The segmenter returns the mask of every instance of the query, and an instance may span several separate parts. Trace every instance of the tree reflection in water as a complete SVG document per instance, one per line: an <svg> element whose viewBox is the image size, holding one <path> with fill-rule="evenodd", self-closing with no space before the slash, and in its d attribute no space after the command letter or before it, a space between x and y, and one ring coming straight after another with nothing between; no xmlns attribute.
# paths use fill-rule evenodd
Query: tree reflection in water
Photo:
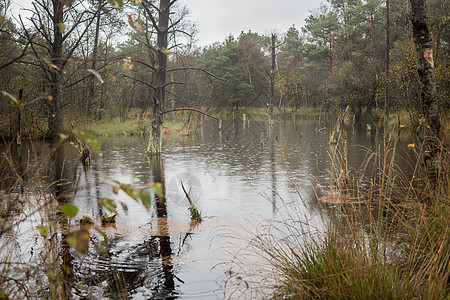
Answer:
<svg viewBox="0 0 450 300"><path fill-rule="evenodd" d="M72 292L79 297L106 297L116 299L136 297L159 299L178 298L175 286L172 257L173 253L168 221L167 216L167 205L165 197L159 197L155 195L154 199L156 211L156 221L151 223L156 224L157 235L147 236L127 236L116 234L107 237L96 234L91 235L91 245L87 255L78 253L72 248L70 252L75 258L73 262L74 282ZM164 192L165 184L162 160L160 156L148 157L154 182L162 183Z"/></svg>
<svg viewBox="0 0 450 300"><path fill-rule="evenodd" d="M161 183L163 188L163 194L161 198L155 195L158 221L157 220L158 227L157 231L160 233L159 240L160 256L162 260L162 267L164 275L164 285L167 292L173 291L175 287L173 269L171 244L168 224L167 219L167 206L165 194L165 182L163 168L162 155L150 156L149 159L153 175L153 181L157 183Z"/></svg>

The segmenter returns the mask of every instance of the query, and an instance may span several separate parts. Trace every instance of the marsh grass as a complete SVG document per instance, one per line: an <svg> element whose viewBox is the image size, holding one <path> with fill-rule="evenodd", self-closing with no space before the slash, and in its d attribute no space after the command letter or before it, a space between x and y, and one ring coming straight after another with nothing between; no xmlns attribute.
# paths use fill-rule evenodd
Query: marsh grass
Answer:
<svg viewBox="0 0 450 300"><path fill-rule="evenodd" d="M73 264L76 259L83 264L83 255L76 255L76 247L68 244L68 237L80 231L79 226L71 224L70 219L60 211L60 206L66 203L69 191L65 191L68 182L61 177L66 167L65 156L57 154L63 145L63 141L59 141L52 145L38 147L32 144L27 145L26 155L19 158L21 153L14 142L4 145L0 154L0 168L2 175L0 182L2 189L0 193L0 299L67 299L72 298L74 294L82 294L91 299L101 295L94 290L88 290L84 287L76 285L76 276L73 272ZM110 273L113 278L109 288L113 289L112 295L118 295L125 300L128 296L127 290L120 272L111 267ZM103 240L97 244L108 243L105 235Z"/></svg>
<svg viewBox="0 0 450 300"><path fill-rule="evenodd" d="M348 189L340 190L332 183L325 189L331 189L338 200L322 202L318 191L318 204L321 211L316 215L322 225L314 225L311 219L305 218L303 198L300 194L295 213L291 203L283 202L288 213L284 213L280 221L275 221L261 225L246 247L248 255L244 255L241 250L234 258L226 284L233 287L233 297L241 298L304 299L448 299L450 295L450 211L449 152L442 146L439 154L440 172L437 177L430 177L423 159L424 155L420 145L407 150L409 155L410 170L405 170L397 164L398 140L390 140L373 151L366 149L368 155L360 167L348 170ZM342 171L339 162L332 170L335 179Z"/></svg>
<svg viewBox="0 0 450 300"><path fill-rule="evenodd" d="M145 270L141 265L125 263L117 258L122 249L114 249L115 238L105 234L103 228L94 224L81 226L77 217L79 209L70 202L78 190L81 177L86 170L80 165L73 167L73 161L80 162L76 159L78 150L71 145L67 136L62 135L60 139L52 143L27 144L22 150L13 143L2 145L0 153L0 171L2 175L0 182L0 226L0 299L128 299L135 285L139 284ZM148 195L142 190L115 182L128 191L145 207L143 198ZM116 218L114 214L105 220L110 221ZM131 265L132 271L123 265ZM156 251L150 255L156 257ZM66 159L72 160L69 164Z"/></svg>
<svg viewBox="0 0 450 300"><path fill-rule="evenodd" d="M129 119L121 123L119 119L114 119L110 121L94 122L84 124L80 126L80 129L88 132L96 136L141 136L149 134L150 124L150 120L146 119L145 120L141 120L137 119ZM180 132L183 128L183 122L175 120L169 120L164 122L164 134L176 133Z"/></svg>
<svg viewBox="0 0 450 300"><path fill-rule="evenodd" d="M47 297L52 294L56 296L57 294L54 284L50 284L54 268L55 249L50 244L36 241L34 247L40 247L34 253L30 240L30 236L37 232L35 226L41 224L41 220L47 215L50 207L54 205L53 198L45 193L35 193L33 186L27 187L29 182L35 182L34 186L43 185L42 179L48 171L44 170L45 160L32 157L28 160L14 159L12 151L18 151L20 156L20 148L17 149L15 143L8 143L0 154L0 168L2 172L2 179L0 183L3 189L0 193L1 202L0 215L2 219L2 225L0 239L0 292L3 298L16 299L31 297ZM38 263L29 257L43 255ZM40 287L47 286L46 292ZM40 251L46 252L44 256ZM37 170L35 174L30 174Z"/></svg>

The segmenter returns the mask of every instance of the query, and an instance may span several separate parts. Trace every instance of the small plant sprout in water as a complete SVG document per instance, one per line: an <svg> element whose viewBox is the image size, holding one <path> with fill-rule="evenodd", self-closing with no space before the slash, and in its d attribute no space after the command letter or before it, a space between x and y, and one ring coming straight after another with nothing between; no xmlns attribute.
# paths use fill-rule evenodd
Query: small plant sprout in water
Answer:
<svg viewBox="0 0 450 300"><path fill-rule="evenodd" d="M101 222L102 226L104 226L110 224L116 224L116 218L117 214L116 214L109 216L109 215L105 213L105 214L101 216Z"/></svg>
<svg viewBox="0 0 450 300"><path fill-rule="evenodd" d="M190 205L189 208L191 217L191 221L192 220L199 222L202 222L202 218L201 214L195 206L184 186L182 182L181 181L181 186L188 200Z"/></svg>
<svg viewBox="0 0 450 300"><path fill-rule="evenodd" d="M83 215L81 219L79 221L81 226L82 225L94 225L95 223L92 218L93 217L91 217L87 215Z"/></svg>

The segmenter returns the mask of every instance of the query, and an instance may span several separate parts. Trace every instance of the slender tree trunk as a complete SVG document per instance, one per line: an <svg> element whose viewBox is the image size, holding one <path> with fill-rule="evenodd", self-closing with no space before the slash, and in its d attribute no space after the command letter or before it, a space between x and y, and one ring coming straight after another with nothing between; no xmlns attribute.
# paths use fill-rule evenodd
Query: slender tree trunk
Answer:
<svg viewBox="0 0 450 300"><path fill-rule="evenodd" d="M161 153L162 145L162 132L163 118L162 111L164 107L167 59L168 31L170 8L170 0L160 0L158 25L157 32L157 40L158 54L156 70L157 70L154 78L155 82L154 87L155 87L155 91L153 99L153 111L152 130L147 150L150 155Z"/></svg>
<svg viewBox="0 0 450 300"><path fill-rule="evenodd" d="M92 61L91 68L95 70L96 68L98 57L98 49L99 33L100 27L101 13L100 8L102 4L99 1L99 5L96 17L96 25L95 30L94 41L92 57Z"/></svg>
<svg viewBox="0 0 450 300"><path fill-rule="evenodd" d="M372 14L370 18L371 27L372 31L373 49L373 59L376 59L376 37L375 24L374 15ZM390 0L387 0L387 10L388 8L388 1Z"/></svg>
<svg viewBox="0 0 450 300"><path fill-rule="evenodd" d="M48 127L48 131L47 133L49 137L56 137L61 129L62 123L62 115L61 106L63 95L63 81L62 77L63 61L62 53L63 47L63 36L60 30L59 23L63 23L63 3L58 0L52 0L53 5L54 27L53 26L54 34L54 40L51 46L51 51L50 55L53 66L51 69L50 95L52 96L52 100L50 101Z"/></svg>
<svg viewBox="0 0 450 300"><path fill-rule="evenodd" d="M390 13L390 5L389 0L386 0L386 58L385 73L386 79L385 92L384 113L384 132L385 136L387 134L387 130L389 115L389 80L390 54L390 50L389 46L390 42L390 19L389 21Z"/></svg>
<svg viewBox="0 0 450 300"><path fill-rule="evenodd" d="M92 58L91 69L96 70L97 66L98 54L98 49L99 33L100 29L101 13L100 8L102 4L100 0L98 3L98 9L96 17L96 21L93 47ZM95 111L95 107L93 107L95 102L94 100L95 94L95 79L93 74L90 79L89 86L89 97L88 101L89 105L89 110L94 112L94 116L95 115L99 116L101 114L98 110L96 114ZM102 108L98 108L99 111Z"/></svg>
<svg viewBox="0 0 450 300"><path fill-rule="evenodd" d="M21 144L21 134L22 130L21 128L23 107L24 106L19 105L18 108L18 130L16 142L19 148ZM23 89L19 89L19 102L23 105Z"/></svg>
<svg viewBox="0 0 450 300"><path fill-rule="evenodd" d="M270 93L269 114L269 125L273 127L273 115L274 95L274 85L275 81L276 65L276 47L275 49L276 35L272 33L271 40L271 54L272 62L270 76Z"/></svg>

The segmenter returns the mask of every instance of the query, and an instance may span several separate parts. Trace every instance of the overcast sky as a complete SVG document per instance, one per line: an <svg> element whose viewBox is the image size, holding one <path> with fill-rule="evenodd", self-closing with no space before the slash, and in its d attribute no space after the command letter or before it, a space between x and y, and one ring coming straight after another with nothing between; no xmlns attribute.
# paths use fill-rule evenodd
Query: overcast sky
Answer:
<svg viewBox="0 0 450 300"><path fill-rule="evenodd" d="M180 4L187 6L190 12L189 20L197 22L199 31L198 38L198 42L200 46L209 45L217 41L223 41L230 33L234 36L238 36L241 31L247 32L249 30L263 34L273 32L284 33L294 24L299 30L304 24L304 20L308 15L310 10L318 7L321 2L317 0L179 0Z"/></svg>
<svg viewBox="0 0 450 300"><path fill-rule="evenodd" d="M299 30L304 24L304 20L308 16L309 10L319 7L320 0L179 0L179 4L187 6L190 12L189 19L197 24L198 32L198 46L204 46L209 45L217 41L222 42L230 34L236 37L242 31L246 32L249 30L263 34L271 33L273 31L280 33L285 33L294 24ZM13 2L29 7L32 0L12 0ZM14 10L16 15L18 10Z"/></svg>

